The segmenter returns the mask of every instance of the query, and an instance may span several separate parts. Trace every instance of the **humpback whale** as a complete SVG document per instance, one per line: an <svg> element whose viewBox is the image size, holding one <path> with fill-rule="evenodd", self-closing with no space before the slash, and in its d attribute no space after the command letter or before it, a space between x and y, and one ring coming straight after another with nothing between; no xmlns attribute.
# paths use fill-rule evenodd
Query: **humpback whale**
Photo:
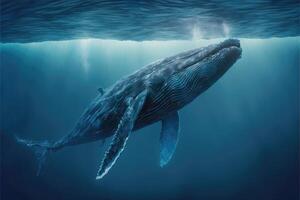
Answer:
<svg viewBox="0 0 300 200"><path fill-rule="evenodd" d="M170 161L175 151L178 140L179 130L179 115L177 111L192 101L220 78L241 56L242 51L239 40L235 39L228 39L222 42L205 47L187 51L181 53L152 63L121 79L109 88L106 89L98 88L99 93L83 113L73 129L66 135L57 141L51 143L47 141L41 142L26 140L16 137L17 141L31 148L35 151L39 164L37 172L38 175L48 153L57 151L65 147L101 140L113 136L110 144L104 156L95 179L100 179L107 174L125 148L127 140L134 131L142 128L153 123L161 121L160 144L160 166L163 167Z"/></svg>

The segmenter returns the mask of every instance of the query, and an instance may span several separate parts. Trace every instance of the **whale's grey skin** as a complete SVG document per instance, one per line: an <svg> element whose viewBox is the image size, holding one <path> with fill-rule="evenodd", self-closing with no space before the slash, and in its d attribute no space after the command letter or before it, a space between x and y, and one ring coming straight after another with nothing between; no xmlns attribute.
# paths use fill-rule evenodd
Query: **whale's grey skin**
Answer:
<svg viewBox="0 0 300 200"><path fill-rule="evenodd" d="M105 90L99 88L99 94L83 113L73 130L67 135L58 141L52 144L46 143L37 143L20 139L18 141L24 143L28 146L35 147L42 162L45 156L48 151L56 151L64 147L74 145L100 140L114 135L111 145L105 155L97 175L97 179L102 178L108 171L114 163L122 151L131 132L139 129L158 121L162 121L161 144L161 152L160 165L163 166L171 159L176 147L179 128L179 121L178 110L189 103L213 84L240 58L242 52L239 41L235 39L228 39L221 43L205 47L187 51L152 63L144 67L130 75L120 80L109 88Z"/></svg>

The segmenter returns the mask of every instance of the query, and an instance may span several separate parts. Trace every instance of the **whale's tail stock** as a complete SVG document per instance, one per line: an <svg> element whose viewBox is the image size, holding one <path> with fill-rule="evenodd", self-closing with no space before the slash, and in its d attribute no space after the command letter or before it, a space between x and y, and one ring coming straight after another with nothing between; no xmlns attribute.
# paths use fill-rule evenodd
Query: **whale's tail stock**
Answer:
<svg viewBox="0 0 300 200"><path fill-rule="evenodd" d="M38 167L36 175L39 176L39 175L44 164L45 164L46 158L49 153L49 152L54 150L53 146L47 141L38 142L29 140L22 139L16 136L15 137L15 138L17 142L26 146L33 150L37 159L38 163Z"/></svg>

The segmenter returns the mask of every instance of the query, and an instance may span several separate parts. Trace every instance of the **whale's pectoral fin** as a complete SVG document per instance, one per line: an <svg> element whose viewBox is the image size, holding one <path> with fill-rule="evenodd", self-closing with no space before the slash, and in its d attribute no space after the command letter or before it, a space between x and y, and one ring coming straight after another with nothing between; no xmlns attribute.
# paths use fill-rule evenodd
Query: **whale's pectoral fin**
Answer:
<svg viewBox="0 0 300 200"><path fill-rule="evenodd" d="M178 140L179 128L179 117L178 112L173 112L165 117L162 121L162 127L160 137L160 166L162 167L166 165L171 159L175 151Z"/></svg>
<svg viewBox="0 0 300 200"><path fill-rule="evenodd" d="M132 130L134 126L135 121L139 113L142 108L146 98L147 92L148 91L143 91L138 95L134 98L130 97L127 102L128 106L121 119L119 123L109 148L106 152L103 160L97 174L96 179L100 179L108 172L115 162L123 150L125 146L130 133Z"/></svg>

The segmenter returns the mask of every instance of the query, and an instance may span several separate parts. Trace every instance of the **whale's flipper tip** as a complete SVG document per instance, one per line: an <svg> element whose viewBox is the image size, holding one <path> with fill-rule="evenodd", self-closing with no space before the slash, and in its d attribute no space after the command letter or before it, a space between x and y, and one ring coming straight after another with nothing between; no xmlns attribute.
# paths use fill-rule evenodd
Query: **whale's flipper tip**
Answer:
<svg viewBox="0 0 300 200"><path fill-rule="evenodd" d="M96 180L100 180L103 176L96 176Z"/></svg>
<svg viewBox="0 0 300 200"><path fill-rule="evenodd" d="M166 162L162 160L160 160L160 166L161 168L165 167L165 165L169 162Z"/></svg>

